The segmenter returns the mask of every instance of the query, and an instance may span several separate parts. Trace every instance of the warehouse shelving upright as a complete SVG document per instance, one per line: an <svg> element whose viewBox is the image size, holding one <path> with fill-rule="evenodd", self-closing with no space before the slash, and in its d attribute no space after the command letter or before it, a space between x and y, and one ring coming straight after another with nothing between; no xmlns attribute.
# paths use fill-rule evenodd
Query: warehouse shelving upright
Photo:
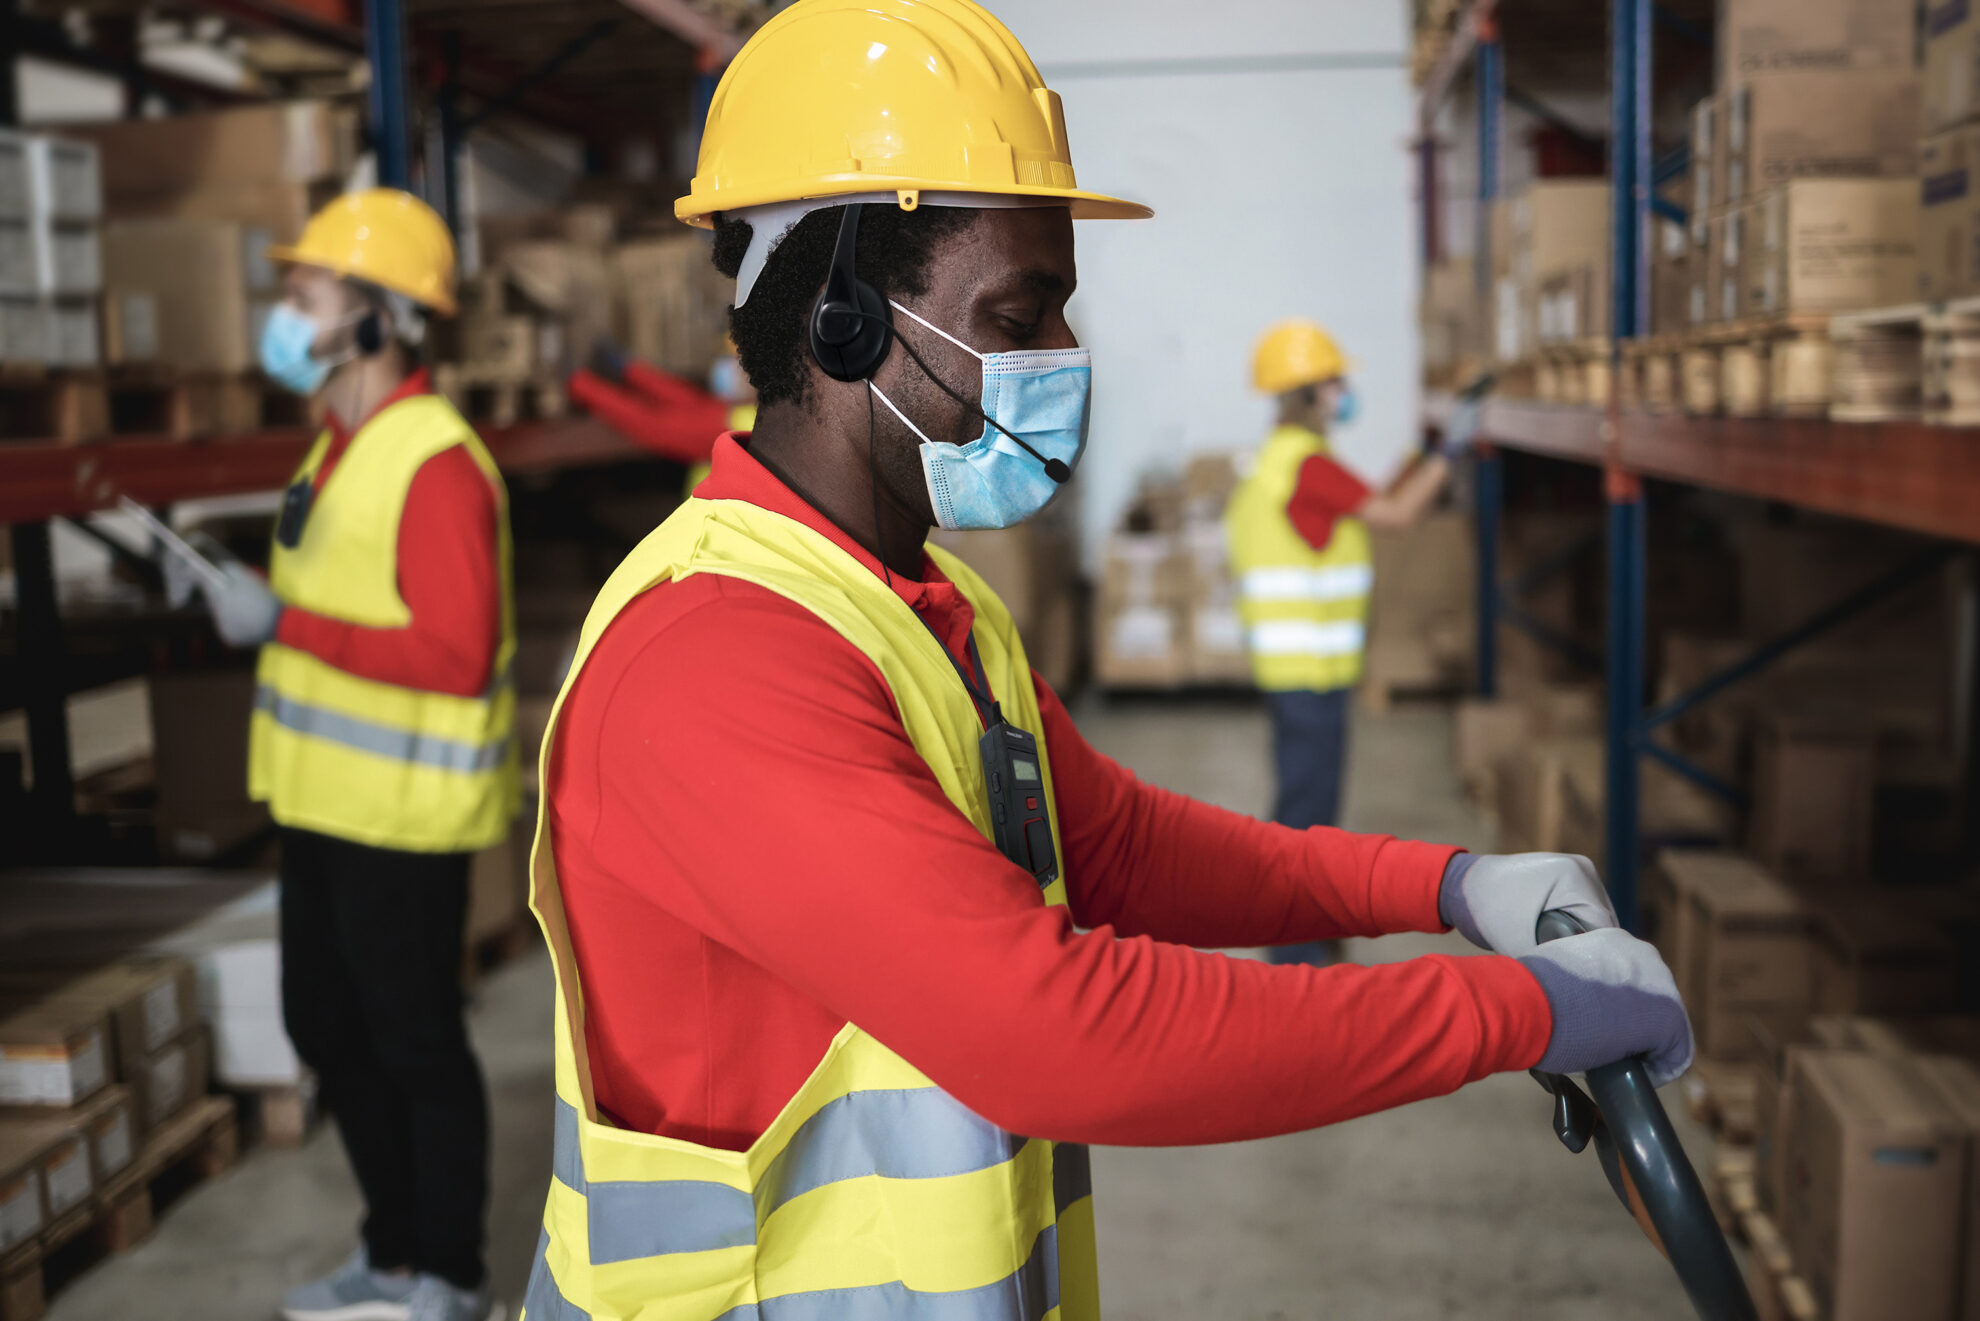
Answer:
<svg viewBox="0 0 1980 1321"><path fill-rule="evenodd" d="M1681 25L1649 0L1610 0L1607 60L1610 127L1612 355L1609 399L1601 407L1488 400L1479 411L1475 490L1478 549L1478 675L1481 695L1494 693L1496 624L1524 624L1511 591L1499 582L1496 559L1503 490L1500 447L1595 466L1602 472L1606 509L1607 629L1603 661L1607 698L1605 873L1616 907L1628 925L1639 924L1639 759L1651 755L1715 794L1731 795L1732 788L1649 736L1654 730L1945 563L1961 543L1980 543L1980 441L1971 430L1910 422L1846 423L1817 419L1702 417L1624 410L1620 402L1620 343L1647 331L1647 225L1651 211L1674 212L1653 190L1675 167L1653 162L1650 115L1652 20ZM1646 577L1645 478L1706 488L1913 531L1956 544L1923 553L1668 701L1645 709ZM1480 98L1477 151L1482 201L1497 195L1503 79L1502 18L1522 0L1471 0L1421 90L1418 116L1424 180L1433 180L1434 119L1467 64ZM1425 399L1425 425L1444 426L1454 404L1447 396ZM1427 255L1434 256L1434 189L1426 182L1423 199ZM1969 710L1968 761L1980 745L1980 711ZM1980 835L1980 811L1968 808L1969 833ZM1481 253L1490 227L1480 207ZM1969 801L1980 777L1967 774Z"/></svg>

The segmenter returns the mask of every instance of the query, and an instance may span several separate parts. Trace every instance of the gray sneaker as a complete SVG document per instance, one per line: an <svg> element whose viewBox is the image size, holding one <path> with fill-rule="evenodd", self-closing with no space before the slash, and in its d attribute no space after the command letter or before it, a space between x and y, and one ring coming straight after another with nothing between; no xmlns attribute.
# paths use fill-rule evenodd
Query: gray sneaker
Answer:
<svg viewBox="0 0 1980 1321"><path fill-rule="evenodd" d="M410 1321L502 1321L506 1314L500 1303L492 1300L486 1288L472 1291L458 1288L440 1277L422 1273L417 1278L408 1299Z"/></svg>
<svg viewBox="0 0 1980 1321"><path fill-rule="evenodd" d="M372 1271L364 1247L360 1247L348 1261L325 1277L290 1290L283 1298L282 1315L286 1321L408 1321L411 1314L410 1300L416 1289L417 1277Z"/></svg>

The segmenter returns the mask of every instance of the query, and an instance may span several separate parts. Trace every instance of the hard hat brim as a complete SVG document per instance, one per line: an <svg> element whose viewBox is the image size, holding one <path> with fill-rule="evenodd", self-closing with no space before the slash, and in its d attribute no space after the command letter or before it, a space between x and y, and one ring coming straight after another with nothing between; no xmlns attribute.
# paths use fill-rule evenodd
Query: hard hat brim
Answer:
<svg viewBox="0 0 1980 1321"><path fill-rule="evenodd" d="M375 273L358 271L350 262L341 262L295 246L276 244L265 249L265 256L272 261L321 269L344 278L356 278L403 295L441 317L453 317L458 311L455 299L443 297L436 299L430 291L424 292L404 287L395 282L379 278Z"/></svg>
<svg viewBox="0 0 1980 1321"><path fill-rule="evenodd" d="M939 182L922 179L889 178L863 174L851 174L808 181L804 189L775 188L694 193L675 201L675 213L678 220L699 228L712 228L714 214L761 205L811 200L877 192L969 194L1035 198L1047 203L1063 202L1070 207L1072 219L1148 219L1154 215L1151 207L1100 193L1041 185L986 185L980 182Z"/></svg>

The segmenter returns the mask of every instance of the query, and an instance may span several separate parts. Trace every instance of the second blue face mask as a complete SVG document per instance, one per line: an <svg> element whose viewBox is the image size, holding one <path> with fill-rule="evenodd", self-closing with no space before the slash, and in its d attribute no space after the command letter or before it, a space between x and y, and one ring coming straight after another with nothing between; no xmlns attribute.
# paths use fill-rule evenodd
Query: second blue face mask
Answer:
<svg viewBox="0 0 1980 1321"><path fill-rule="evenodd" d="M919 452L932 507L940 527L951 529L1009 528L1043 510L1060 488L1045 470L1044 460L1057 459L1069 469L1076 468L1086 443L1091 387L1090 353L1085 349L1035 350L982 354L895 301L891 306L976 357L982 365L981 411L993 421L978 439L961 446L934 442L875 385L872 392L922 441ZM1004 431L1020 436L1037 454L1028 453Z"/></svg>

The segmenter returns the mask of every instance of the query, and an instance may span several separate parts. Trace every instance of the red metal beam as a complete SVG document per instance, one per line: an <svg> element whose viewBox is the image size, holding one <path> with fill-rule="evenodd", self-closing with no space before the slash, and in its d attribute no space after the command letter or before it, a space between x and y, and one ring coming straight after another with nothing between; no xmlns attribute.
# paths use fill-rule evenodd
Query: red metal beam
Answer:
<svg viewBox="0 0 1980 1321"><path fill-rule="evenodd" d="M1818 419L1699 417L1629 411L1620 414L1615 455L1626 472L1815 510L1954 540L1980 543L1980 444L1972 429L1932 426L1917 422L1839 423ZM1603 409L1492 400L1483 408L1479 434L1502 446L1601 467L1608 458ZM1439 426L1450 410L1448 397L1434 396L1425 400L1424 422Z"/></svg>
<svg viewBox="0 0 1980 1321"><path fill-rule="evenodd" d="M289 480L308 446L309 432L288 429L183 442L159 438L123 438L96 444L0 443L0 523L35 521L57 516L73 516L113 506L121 494L152 505L192 498L278 489ZM650 458L595 418L574 417L483 428L480 434L505 472L533 472Z"/></svg>

